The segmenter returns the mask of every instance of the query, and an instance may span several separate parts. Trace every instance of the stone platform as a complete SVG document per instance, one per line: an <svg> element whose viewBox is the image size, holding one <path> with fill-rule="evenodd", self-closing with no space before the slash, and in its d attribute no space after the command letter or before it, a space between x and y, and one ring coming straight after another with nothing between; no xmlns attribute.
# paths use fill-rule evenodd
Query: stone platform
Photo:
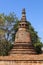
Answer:
<svg viewBox="0 0 43 65"><path fill-rule="evenodd" d="M25 55L20 54L16 55L16 54L13 56L0 56L0 65L43 65L43 54L37 55L27 55L29 54Z"/></svg>

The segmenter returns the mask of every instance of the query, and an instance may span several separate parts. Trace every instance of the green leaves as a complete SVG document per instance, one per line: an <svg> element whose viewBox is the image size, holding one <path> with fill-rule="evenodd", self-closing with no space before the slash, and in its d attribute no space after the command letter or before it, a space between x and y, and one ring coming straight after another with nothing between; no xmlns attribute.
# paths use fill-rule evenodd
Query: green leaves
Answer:
<svg viewBox="0 0 43 65"><path fill-rule="evenodd" d="M42 43L40 42L36 42L38 43L34 43L34 46L38 54L42 53L41 49L42 45Z"/></svg>
<svg viewBox="0 0 43 65"><path fill-rule="evenodd" d="M6 40L1 41L0 39L0 56L3 56L8 55L8 51L11 49L12 45L11 43L10 43Z"/></svg>
<svg viewBox="0 0 43 65"><path fill-rule="evenodd" d="M3 26L5 24L4 13L2 14L0 14L0 25Z"/></svg>

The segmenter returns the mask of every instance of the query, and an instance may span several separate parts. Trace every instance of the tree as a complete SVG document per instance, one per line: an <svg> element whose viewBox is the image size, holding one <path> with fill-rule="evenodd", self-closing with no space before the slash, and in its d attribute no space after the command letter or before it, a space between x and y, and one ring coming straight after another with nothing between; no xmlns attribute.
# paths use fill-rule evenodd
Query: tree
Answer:
<svg viewBox="0 0 43 65"><path fill-rule="evenodd" d="M5 21L7 21L6 29L7 31L7 39L9 39L10 34L11 36L12 38L12 36L15 32L14 26L15 26L18 20L18 19L14 13L15 12L11 13L10 14L5 16L4 19L5 17Z"/></svg>
<svg viewBox="0 0 43 65"><path fill-rule="evenodd" d="M4 56L9 54L8 53L12 47L12 44L6 40L2 40L4 41L0 40L0 56Z"/></svg>
<svg viewBox="0 0 43 65"><path fill-rule="evenodd" d="M13 45L11 44L11 42L10 42L12 39L10 39L10 34L12 38L12 34L14 34L15 31L14 28L15 23L17 22L17 17L14 15L14 13L10 13L9 15L5 15L5 14L0 14L0 23L1 23L1 26L0 26L0 34L1 34L1 39L0 39L0 55L8 55L8 52L12 48ZM4 39L2 39L3 38L2 35L4 36ZM8 37L6 38L6 36ZM7 34L7 35L4 35ZM2 31L3 31L3 32ZM14 32L13 31L14 31ZM13 33L12 32L13 32ZM4 33L4 34L3 34ZM2 41L3 40L3 41Z"/></svg>

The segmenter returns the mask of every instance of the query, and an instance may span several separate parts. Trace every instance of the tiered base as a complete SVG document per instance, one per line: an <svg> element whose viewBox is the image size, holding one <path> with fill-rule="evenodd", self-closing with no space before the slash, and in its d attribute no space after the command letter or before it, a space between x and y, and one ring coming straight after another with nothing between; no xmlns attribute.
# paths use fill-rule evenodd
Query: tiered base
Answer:
<svg viewBox="0 0 43 65"><path fill-rule="evenodd" d="M15 43L13 49L10 49L12 50L8 53L11 55L18 54L37 54L37 53L32 45L32 44L25 43L27 44L23 43L19 44L20 43L16 43L16 45Z"/></svg>

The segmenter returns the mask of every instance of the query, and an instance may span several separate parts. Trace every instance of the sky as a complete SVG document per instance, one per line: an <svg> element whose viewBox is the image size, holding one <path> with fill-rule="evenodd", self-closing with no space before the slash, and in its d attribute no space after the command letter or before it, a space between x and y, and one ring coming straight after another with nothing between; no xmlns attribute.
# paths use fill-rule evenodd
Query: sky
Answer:
<svg viewBox="0 0 43 65"><path fill-rule="evenodd" d="M8 13L12 12L16 12L15 13L19 20L20 20L21 16L22 9L25 8L26 12L26 16L28 21L30 21L30 22L34 28L36 32L37 30L38 34L39 38L40 36L42 43L43 41L43 0L0 0L0 13L10 14Z"/></svg>

